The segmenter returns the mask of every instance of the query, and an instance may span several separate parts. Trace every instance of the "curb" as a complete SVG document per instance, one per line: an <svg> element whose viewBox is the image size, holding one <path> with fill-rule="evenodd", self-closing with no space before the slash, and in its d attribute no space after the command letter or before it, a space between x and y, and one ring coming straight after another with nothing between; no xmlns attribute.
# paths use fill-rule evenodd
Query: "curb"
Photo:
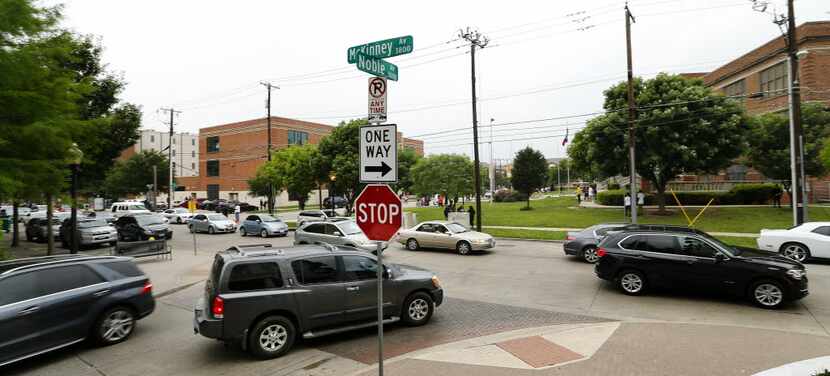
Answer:
<svg viewBox="0 0 830 376"><path fill-rule="evenodd" d="M495 237L495 239L503 240L518 241L540 242L552 243L556 243L561 244L565 242L564 240L538 239L515 238L504 237Z"/></svg>

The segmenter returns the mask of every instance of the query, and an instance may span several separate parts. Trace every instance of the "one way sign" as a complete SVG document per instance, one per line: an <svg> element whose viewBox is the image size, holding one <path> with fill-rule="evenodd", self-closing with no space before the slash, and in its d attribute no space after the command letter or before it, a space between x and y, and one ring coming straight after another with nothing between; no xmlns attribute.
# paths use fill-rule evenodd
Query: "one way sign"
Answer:
<svg viewBox="0 0 830 376"><path fill-rule="evenodd" d="M376 125L362 126L360 129L360 181L364 183L392 183L397 182L397 129L395 124L389 124L385 125Z"/></svg>

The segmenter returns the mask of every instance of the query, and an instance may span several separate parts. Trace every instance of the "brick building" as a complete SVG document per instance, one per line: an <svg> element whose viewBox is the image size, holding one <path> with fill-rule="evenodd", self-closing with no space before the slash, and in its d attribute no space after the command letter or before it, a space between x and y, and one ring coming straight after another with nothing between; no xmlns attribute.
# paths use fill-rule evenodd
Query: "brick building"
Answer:
<svg viewBox="0 0 830 376"><path fill-rule="evenodd" d="M185 189L177 199L181 199L195 192L198 197L233 199L249 202L256 205L264 198L248 196L247 180L254 176L258 167L267 162L267 117L203 128L199 131L199 158L198 165L201 172L198 176L177 179L177 183ZM279 117L271 117L271 132L272 150L278 150L292 145L317 144L325 136L331 133L334 126ZM414 149L419 155L423 155L423 141L404 138L399 134L402 146ZM283 205L288 201L287 193L283 192L277 199L278 204ZM316 204L318 196L316 192L310 195L309 203Z"/></svg>
<svg viewBox="0 0 830 376"><path fill-rule="evenodd" d="M729 96L734 96L742 101L748 114L755 115L770 112L786 112L788 108L788 94L789 72L786 52L787 48L784 37L777 37L709 73L689 73L684 75L691 77L702 78L705 84ZM799 72L802 97L802 102L822 102L830 104L830 21L804 23L798 27L796 32L799 55ZM701 176L691 175L681 175L674 183L675 189L687 190L710 189L714 190L727 189L735 182L764 181L768 179L752 169L742 165L736 164L716 175ZM811 201L830 201L830 177L809 177L808 190Z"/></svg>

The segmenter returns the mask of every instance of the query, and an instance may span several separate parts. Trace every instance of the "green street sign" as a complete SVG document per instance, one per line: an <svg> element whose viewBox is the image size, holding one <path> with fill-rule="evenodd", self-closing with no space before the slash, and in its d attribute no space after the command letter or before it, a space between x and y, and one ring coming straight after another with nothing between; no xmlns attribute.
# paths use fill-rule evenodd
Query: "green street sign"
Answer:
<svg viewBox="0 0 830 376"><path fill-rule="evenodd" d="M358 62L358 54L363 54L375 58L387 58L410 53L414 50L413 36L404 36L401 37L378 41L356 46L349 48L347 53L348 63L351 64Z"/></svg>
<svg viewBox="0 0 830 376"><path fill-rule="evenodd" d="M356 65L359 70L381 77L385 77L396 82L398 79L398 67L381 59L374 58L360 53L356 54Z"/></svg>

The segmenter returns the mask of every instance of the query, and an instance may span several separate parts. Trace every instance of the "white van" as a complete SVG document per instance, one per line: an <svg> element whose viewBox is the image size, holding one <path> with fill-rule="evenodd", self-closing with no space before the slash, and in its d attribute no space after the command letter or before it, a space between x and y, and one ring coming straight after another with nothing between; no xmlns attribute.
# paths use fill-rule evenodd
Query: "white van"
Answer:
<svg viewBox="0 0 830 376"><path fill-rule="evenodd" d="M111 205L110 211L117 217L126 214L151 213L142 203L138 202L116 202Z"/></svg>

